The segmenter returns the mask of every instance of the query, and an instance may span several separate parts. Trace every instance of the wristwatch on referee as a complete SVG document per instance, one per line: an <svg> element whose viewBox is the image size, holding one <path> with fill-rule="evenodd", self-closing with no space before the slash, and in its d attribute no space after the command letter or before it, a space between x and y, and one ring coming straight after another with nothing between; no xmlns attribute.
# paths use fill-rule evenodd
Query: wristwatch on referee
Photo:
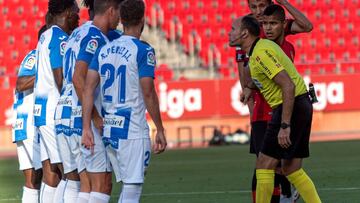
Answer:
<svg viewBox="0 0 360 203"><path fill-rule="evenodd" d="M286 129L290 127L290 124L283 122L281 124L281 128L284 129Z"/></svg>

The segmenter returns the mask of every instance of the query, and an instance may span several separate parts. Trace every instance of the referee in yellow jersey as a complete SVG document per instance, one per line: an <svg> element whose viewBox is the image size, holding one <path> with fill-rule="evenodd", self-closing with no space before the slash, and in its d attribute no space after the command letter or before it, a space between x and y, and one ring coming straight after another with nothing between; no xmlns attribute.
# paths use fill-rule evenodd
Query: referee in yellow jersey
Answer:
<svg viewBox="0 0 360 203"><path fill-rule="evenodd" d="M234 20L229 37L230 46L240 46L242 50L245 50L249 56L249 72L247 76L249 80L245 85L242 96L242 100L244 104L251 95L251 89L258 88L272 109L272 119L269 123L265 136L264 142L256 164L256 175L257 179L256 198L256 203L269 203L273 192L275 168L281 160L283 173L296 188L305 202L312 203L316 203L321 202L316 190L315 186L302 167L302 159L309 156L309 139L310 135L313 110L311 101L305 85L304 81L297 71L292 62L277 44L269 40L259 38L260 30L260 26L256 19L250 16L246 16Z"/></svg>

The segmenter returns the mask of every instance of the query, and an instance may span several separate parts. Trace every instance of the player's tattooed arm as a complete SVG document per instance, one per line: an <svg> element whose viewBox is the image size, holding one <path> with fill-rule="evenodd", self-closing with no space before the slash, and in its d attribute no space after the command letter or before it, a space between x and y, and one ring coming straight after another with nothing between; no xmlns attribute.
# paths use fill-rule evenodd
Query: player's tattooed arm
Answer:
<svg viewBox="0 0 360 203"><path fill-rule="evenodd" d="M16 90L20 92L30 89L34 88L35 76L21 76L23 77L18 77L16 83Z"/></svg>

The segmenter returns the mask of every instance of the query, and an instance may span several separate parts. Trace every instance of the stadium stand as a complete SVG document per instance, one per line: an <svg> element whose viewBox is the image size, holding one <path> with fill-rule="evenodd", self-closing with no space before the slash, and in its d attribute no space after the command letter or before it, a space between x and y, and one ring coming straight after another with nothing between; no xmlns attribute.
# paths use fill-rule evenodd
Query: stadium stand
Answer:
<svg viewBox="0 0 360 203"><path fill-rule="evenodd" d="M168 41L174 42L181 47L182 54L194 56L191 63L187 63L182 66L202 67L207 70L217 70L221 77L236 77L236 68L233 57L234 51L228 47L228 32L232 21L235 17L249 12L246 0L241 1L235 0L146 0L147 6L148 27L156 29L160 29ZM301 74L306 74L349 73L360 72L360 50L359 46L360 30L356 28L360 26L360 0L314 0L310 1L300 0L290 1L308 16L314 25L314 30L309 34L304 34L288 37L295 46L296 52L295 62ZM42 24L47 8L47 0L0 0L0 24L2 31L2 38L0 42L0 75L14 76L23 56L36 45L36 37L37 31ZM170 80L175 77L171 69L180 67L182 62L189 60L183 57L172 64L161 61L161 64L168 64L167 68L158 71L165 80ZM82 9L81 14L82 19L87 19L87 12ZM153 34L158 32L148 33Z"/></svg>
<svg viewBox="0 0 360 203"><path fill-rule="evenodd" d="M338 73L349 71L350 72L358 72L360 55L359 42L360 31L356 28L360 22L360 9L358 0L352 0L348 1L340 0L335 1L325 0L319 0L307 1L297 0L292 2L309 17L314 24L314 30L309 34L304 34L296 36L290 36L290 40L295 44L297 55L294 62L298 65L299 71L303 74L315 74ZM249 12L245 1L231 0L214 0L206 1L200 0L196 1L184 0L150 0L146 2L152 7L157 9L158 15L147 15L151 18L161 18L155 20L164 31L169 39L172 37L170 33L176 33L175 38L179 38L179 42L185 47L184 51L189 51L191 42L187 36L193 36L192 39L197 39L201 45L195 48L194 52L198 53L202 60L204 65L208 66L212 64L216 66L221 74L226 77L233 75L234 70L226 70L230 67L234 67L233 52L227 45L228 38L227 34L231 20L238 16ZM175 28L169 26L173 23L176 24Z"/></svg>

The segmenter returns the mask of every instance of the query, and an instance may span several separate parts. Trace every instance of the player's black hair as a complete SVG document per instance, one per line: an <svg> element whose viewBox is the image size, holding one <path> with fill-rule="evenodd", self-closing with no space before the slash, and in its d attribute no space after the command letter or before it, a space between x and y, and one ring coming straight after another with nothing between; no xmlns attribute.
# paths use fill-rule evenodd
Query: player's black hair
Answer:
<svg viewBox="0 0 360 203"><path fill-rule="evenodd" d="M260 34L260 25L258 21L253 17L250 15L246 15L248 16L244 16L241 21L241 28L243 29L247 29L251 35L258 37Z"/></svg>
<svg viewBox="0 0 360 203"><path fill-rule="evenodd" d="M48 11L52 16L56 16L62 13L68 9L72 7L76 4L76 1L74 0L49 0L48 5Z"/></svg>
<svg viewBox="0 0 360 203"><path fill-rule="evenodd" d="M54 20L52 15L48 12L47 12L45 16L45 21L46 25L48 28L52 26L53 22L53 20Z"/></svg>
<svg viewBox="0 0 360 203"><path fill-rule="evenodd" d="M46 24L44 25L39 29L38 34L38 40L39 40L43 32L44 33L48 28Z"/></svg>
<svg viewBox="0 0 360 203"><path fill-rule="evenodd" d="M126 27L139 25L144 16L145 12L145 2L144 4L143 0L125 0L121 5L120 10L121 20L122 24Z"/></svg>
<svg viewBox="0 0 360 203"><path fill-rule="evenodd" d="M83 0L83 5L90 10L94 10L94 0Z"/></svg>
<svg viewBox="0 0 360 203"><path fill-rule="evenodd" d="M117 9L123 1L124 0L93 0L94 2L94 11L95 15L98 14L103 14L108 8L113 7Z"/></svg>
<svg viewBox="0 0 360 203"><path fill-rule="evenodd" d="M285 21L285 10L279 5L274 4L269 6L264 10L263 15L268 16L272 16L272 15L277 17L280 21Z"/></svg>

